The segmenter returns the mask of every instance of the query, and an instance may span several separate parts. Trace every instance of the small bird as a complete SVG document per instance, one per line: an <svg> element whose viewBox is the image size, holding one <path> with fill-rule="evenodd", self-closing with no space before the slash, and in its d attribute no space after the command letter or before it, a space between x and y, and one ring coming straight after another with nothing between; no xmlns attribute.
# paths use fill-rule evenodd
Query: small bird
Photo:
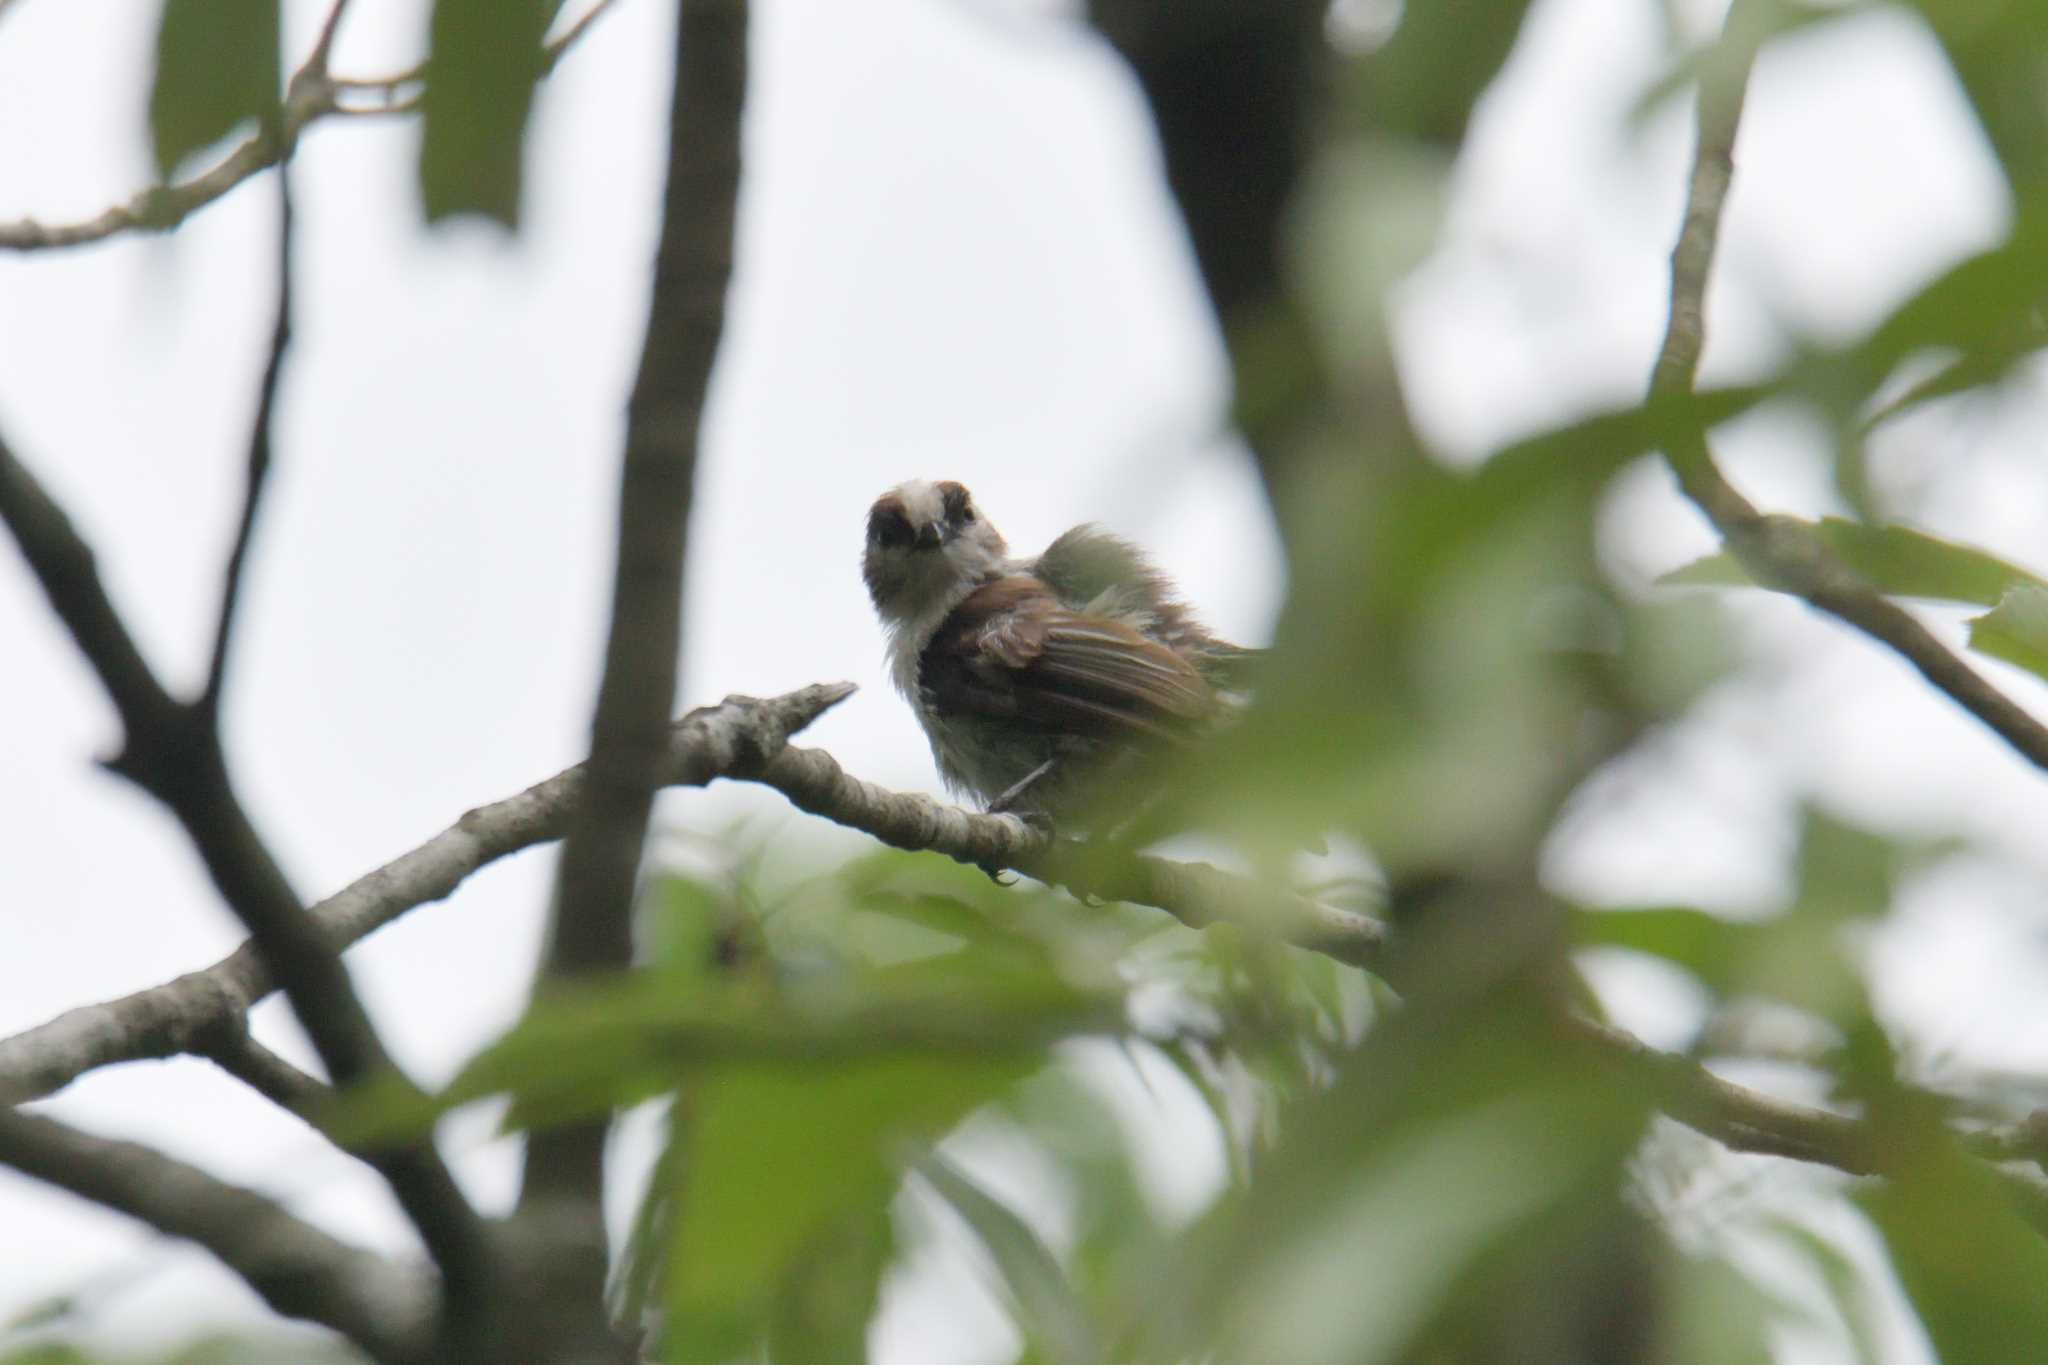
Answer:
<svg viewBox="0 0 2048 1365"><path fill-rule="evenodd" d="M1211 635L1137 547L1089 524L1061 534L1036 560L1011 559L1004 540L959 482L914 480L883 493L869 512L862 574L888 638L888 669L930 739L939 772L951 790L980 799L990 809L1065 816L1111 779L1138 776L1150 760L1201 735L1236 707L1241 698L1245 665L1256 653Z"/></svg>

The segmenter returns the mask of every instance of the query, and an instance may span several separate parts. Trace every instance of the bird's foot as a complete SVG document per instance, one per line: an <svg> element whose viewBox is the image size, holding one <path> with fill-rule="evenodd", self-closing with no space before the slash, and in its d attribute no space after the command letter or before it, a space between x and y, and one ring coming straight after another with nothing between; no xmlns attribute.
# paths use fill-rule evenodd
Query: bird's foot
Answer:
<svg viewBox="0 0 2048 1365"><path fill-rule="evenodd" d="M992 803L989 814L1007 814L1021 821L1050 844L1057 834L1051 815L1039 810L999 810ZM1005 868L991 861L977 864L998 886L1008 886L1015 883L1016 877Z"/></svg>

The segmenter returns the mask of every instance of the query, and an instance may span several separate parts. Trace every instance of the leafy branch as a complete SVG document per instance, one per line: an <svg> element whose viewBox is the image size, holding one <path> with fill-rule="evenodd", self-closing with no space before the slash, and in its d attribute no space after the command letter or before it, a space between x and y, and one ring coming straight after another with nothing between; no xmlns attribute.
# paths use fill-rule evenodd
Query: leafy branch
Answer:
<svg viewBox="0 0 2048 1365"><path fill-rule="evenodd" d="M311 53L289 79L279 118L263 122L212 165L183 179L149 187L87 219L48 225L30 217L0 223L0 250L35 251L83 246L133 231L167 232L263 171L290 158L304 130L328 119L401 116L420 109L428 78L425 64L383 77L336 76L327 69L333 42L349 0L340 0L329 13ZM542 46L539 75L549 75L616 0L596 0L589 10Z"/></svg>

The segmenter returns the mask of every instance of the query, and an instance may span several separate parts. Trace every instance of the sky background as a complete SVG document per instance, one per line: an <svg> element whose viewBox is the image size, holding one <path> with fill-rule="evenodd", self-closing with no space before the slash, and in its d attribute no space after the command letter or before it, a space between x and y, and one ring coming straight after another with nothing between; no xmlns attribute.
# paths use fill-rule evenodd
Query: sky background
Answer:
<svg viewBox="0 0 2048 1365"><path fill-rule="evenodd" d="M936 791L925 743L881 673L881 643L856 572L866 507L904 477L960 478L1021 552L1086 519L1145 543L1224 634L1262 641L1283 593L1277 544L1244 455L1220 429L1226 369L1132 82L1113 56L1047 5L968 0L756 0L738 271L710 412L691 541L682 706L847 677L862 690L805 735L868 779ZM275 476L256 543L228 696L229 749L243 793L303 894L316 898L582 754L602 632L617 464L657 219L671 6L622 0L544 86L534 110L524 233L418 227L409 121L329 120L307 136L296 165L302 271ZM2039 778L1882 652L1792 605L1753 595L1732 607L1752 668L1595 788L1554 850L1552 880L1581 894L1761 908L1784 888L1796 794L1893 830L1962 824L2001 850L1912 886L1898 923L1873 945L1880 1002L1930 1056L2047 1068L2038 835L2048 808ZM1691 130L1684 100L1635 112L1669 60L1654 6L1635 0L1544 0L1443 185L1441 238L1393 295L1399 360L1421 430L1452 459L1640 394L1657 341ZM164 238L0 259L0 429L95 541L110 589L161 672L190 684L202 670L271 302L271 195L251 185ZM1850 338L1942 265L1997 238L2008 214L1994 166L1933 45L1905 19L1877 14L1780 43L1757 68L1710 311L1709 378L1759 373L1799 340ZM0 567L0 1033L203 966L241 939L170 820L91 762L116 737L111 711L9 548ZM123 0L20 0L0 18L0 218L84 219L144 185L150 7ZM399 1059L431 1084L514 1019L530 982L552 853L504 861L350 953L355 978ZM404 1231L376 1182L205 1064L180 1060L89 1075L48 1107L99 1132L136 1136L264 1189L349 1235L396 1246ZM257 1302L201 1254L162 1246L118 1218L0 1172L0 1310L146 1266L93 1320L115 1341L253 1317ZM1894 426L1877 450L1881 480L1927 525L2040 568L2048 505L2037 389L2024 383L2002 401L1947 405ZM876 1339L882 1365L1003 1361L1009 1339L963 1257L929 1252L895 1286ZM1616 576L1636 586L1710 546L1702 525L1650 465L1623 478L1602 534ZM1726 432L1724 462L1750 496L1779 511L1832 507L1815 431L1766 408ZM1164 1205L1192 1211L1221 1170L1168 1078L1126 1099ZM732 786L663 798L664 845L744 819L806 848L851 849L765 791ZM424 6L359 0L334 55L338 73L382 74L418 59ZM1682 1039L1696 1005L1664 979L1610 963L1601 976L1652 1042ZM509 1199L515 1162L482 1116L448 1126L466 1184L489 1206ZM992 1134L975 1169L1057 1230L1057 1196ZM1324 208L1370 222L1392 196L1333 176ZM288 62L305 53L325 5L287 0ZM1787 1340L1800 1365L1847 1358L1818 1331ZM276 1003L258 1008L259 1034L305 1055ZM1680 5L1692 33L1711 31L1718 5ZM2039 713L2042 689L1985 664ZM1926 1358L1902 1332L1893 1359Z"/></svg>

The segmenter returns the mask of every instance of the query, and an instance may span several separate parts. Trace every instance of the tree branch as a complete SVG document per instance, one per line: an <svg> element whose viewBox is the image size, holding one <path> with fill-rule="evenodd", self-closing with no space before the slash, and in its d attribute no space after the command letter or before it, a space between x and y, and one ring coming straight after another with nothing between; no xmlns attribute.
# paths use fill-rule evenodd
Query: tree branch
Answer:
<svg viewBox="0 0 2048 1365"><path fill-rule="evenodd" d="M940 852L971 865L1012 869L1083 896L1159 907L1194 928L1224 922L1359 966L1371 965L1385 945L1386 932L1379 922L1198 863L1184 863L1114 850L1102 852L1055 841L1014 815L989 815L941 804L924 795L895 793L847 774L829 753L789 746L755 774L739 773L774 787L803 810L865 832L894 847Z"/></svg>
<svg viewBox="0 0 2048 1365"><path fill-rule="evenodd" d="M1244 400L1254 387L1273 385L1276 346L1284 346L1288 362L1314 369L1285 291L1282 227L1294 189L1313 148L1313 116L1326 50L1323 35L1326 0L1175 0L1088 0L1088 19L1129 66L1149 106L1158 137L1165 183L1180 211L1196 264L1239 379L1237 414L1257 462L1268 500L1286 522L1284 466L1292 447L1273 438L1266 415L1249 410Z"/></svg>
<svg viewBox="0 0 2048 1365"><path fill-rule="evenodd" d="M438 1296L426 1266L413 1270L345 1243L296 1217L271 1198L224 1181L145 1146L90 1135L48 1118L0 1108L0 1163L204 1248L245 1281L278 1313L331 1327L381 1361L429 1361Z"/></svg>
<svg viewBox="0 0 2048 1365"><path fill-rule="evenodd" d="M905 849L934 851L975 866L1002 866L1057 881L1082 895L1112 896L1163 909L1190 925L1230 921L1348 963L1374 963L1386 947L1387 931L1373 920L1265 888L1209 867L1138 857L1133 871L1119 872L1079 855L1047 850L1046 836L1015 816L981 814L882 788L848 775L828 753L789 746L787 740L854 690L843 684L817 685L767 700L735 696L687 715L672 726L660 761L663 784L706 785L719 777L757 781L779 790L800 808ZM188 1053L212 1057L286 1104L285 1089L219 1057L225 1029L274 988L251 944L212 966L118 1000L80 1007L0 1043L0 1103L16 1103L52 1093L87 1071L120 1062ZM1736 1150L1776 1155L1864 1175L1876 1171L1875 1141L1858 1118L1766 1095L1718 1077L1691 1058L1654 1049L1619 1029L1569 1015L1566 1029L1602 1051L1672 1117ZM471 873L493 861L562 835L584 793L585 769L579 764L505 800L469 811L448 830L313 907L310 913L338 948L354 942L420 904L447 897ZM1987 1159L2040 1161L2048 1148L2048 1119L2028 1119L1963 1135L1965 1145ZM2018 1180L2015 1197L2031 1200L2036 1183Z"/></svg>
<svg viewBox="0 0 2048 1365"><path fill-rule="evenodd" d="M1775 1097L1726 1081L1693 1058L1656 1049L1620 1029L1575 1014L1563 1018L1568 1032L1593 1047L1625 1074L1665 1115L1737 1151L1777 1156L1831 1167L1850 1175L1883 1177L1891 1168L1889 1147L1872 1125L1856 1117ZM2037 1176L1998 1166L1987 1166L2015 1207L2039 1231L2048 1236L2048 1186ZM2040 1157L2038 1152L2019 1151L2022 1125L1990 1133L1956 1135L1961 1146L1990 1161Z"/></svg>
<svg viewBox="0 0 2048 1365"><path fill-rule="evenodd" d="M14 1104L53 1094L87 1071L123 1062L209 1052L214 1032L277 988L252 940L209 967L115 1000L80 1007L0 1042L0 1103ZM471 810L442 833L311 907L307 914L336 950L348 946L421 904L446 898L472 873L496 860L562 836L585 790L585 766L578 764L511 797ZM744 765L759 766L819 715L854 692L851 684L814 685L768 701L736 696L678 719L662 746L661 777L664 784L700 785Z"/></svg>
<svg viewBox="0 0 2048 1365"><path fill-rule="evenodd" d="M180 821L226 904L249 929L252 942L281 985L330 1074L343 1084L395 1069L332 946L305 909L238 799L228 769L213 706L217 681L193 704L171 698L148 666L98 578L93 553L65 514L0 438L0 512L51 604L117 707L124 733L120 751L106 766L144 788ZM369 1155L447 1276L448 1303L459 1320L467 1305L487 1302L488 1258L482 1226L429 1142ZM273 388L288 322L276 329L266 389ZM267 463L267 435L251 444ZM268 414L259 403L259 422L267 428ZM280 300L286 300L290 286L280 281ZM253 489L244 520L254 515ZM287 212L279 231L291 229Z"/></svg>
<svg viewBox="0 0 2048 1365"><path fill-rule="evenodd" d="M319 1105L331 1100L335 1092L322 1080L306 1072L257 1041L248 1030L246 1012L237 1012L203 1037L194 1050L278 1106L304 1119Z"/></svg>
<svg viewBox="0 0 2048 1365"><path fill-rule="evenodd" d="M1726 478L1714 462L1704 429L1688 429L1675 436L1665 454L1683 489L1721 532L1730 550L1756 582L1798 597L1893 649L1943 692L2038 767L2048 771L2048 728L1992 685L1906 611L1864 582L1808 527L1791 518L1761 514ZM1742 39L1750 8L1747 0L1734 0L1725 23L1724 44L1734 56L1726 68L1709 64L1702 74L1698 95L1698 139L1682 227L1673 251L1668 324L1649 384L1652 397L1682 395L1692 392L1705 342L1704 299L1733 170L1733 154L1755 50Z"/></svg>
<svg viewBox="0 0 2048 1365"><path fill-rule="evenodd" d="M585 798L576 806L556 874L549 939L536 992L578 976L630 967L634 892L679 668L685 551L704 406L724 324L741 170L741 119L747 84L748 7L744 0L682 0L676 31L667 177L646 334L628 409L609 635L594 713ZM586 1229L576 1302L600 1306L607 1272L603 1215L604 1149L609 1120L601 1118L536 1132L526 1143L519 1212L548 1207L554 1219L574 1216Z"/></svg>
<svg viewBox="0 0 2048 1365"><path fill-rule="evenodd" d="M346 4L344 0L331 10L312 54L289 80L281 128L259 128L213 166L182 181L149 187L90 219L50 226L30 217L0 224L0 250L32 251L74 247L99 241L130 231L166 232L256 175L288 157L304 129L329 117L404 114L418 108L418 91L399 96L399 87L424 81L421 67L384 79L332 77L326 70L334 33ZM549 73L614 0L601 0L586 14L545 45L541 74ZM377 96L380 102L367 107L346 103L347 97Z"/></svg>

